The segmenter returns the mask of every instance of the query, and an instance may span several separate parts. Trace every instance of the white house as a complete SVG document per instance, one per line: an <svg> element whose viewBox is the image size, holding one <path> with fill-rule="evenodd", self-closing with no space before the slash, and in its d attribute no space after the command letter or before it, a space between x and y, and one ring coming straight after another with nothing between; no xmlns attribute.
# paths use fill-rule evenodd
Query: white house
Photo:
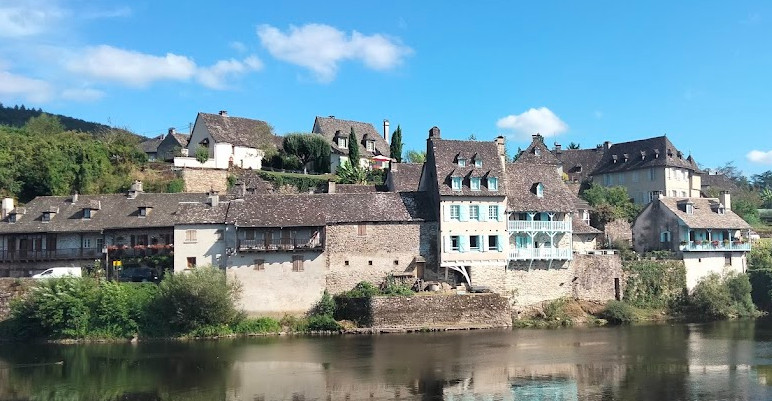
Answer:
<svg viewBox="0 0 772 401"><path fill-rule="evenodd" d="M226 111L220 111L219 114L199 113L196 119L187 148L183 150L183 156L174 158L175 167L189 167L223 169L227 169L232 166L248 169L261 169L264 152L258 148L261 143L262 138L270 138L270 128L266 122L252 119L237 117L230 117ZM195 156L200 146L208 150L208 159L203 163L199 162Z"/></svg>

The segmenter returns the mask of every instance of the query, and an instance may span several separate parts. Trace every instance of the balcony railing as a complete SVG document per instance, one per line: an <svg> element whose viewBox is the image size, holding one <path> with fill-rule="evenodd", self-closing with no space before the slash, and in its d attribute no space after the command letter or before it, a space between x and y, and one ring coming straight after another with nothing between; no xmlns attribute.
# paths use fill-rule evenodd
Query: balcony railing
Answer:
<svg viewBox="0 0 772 401"><path fill-rule="evenodd" d="M508 220L508 230L511 232L531 232L535 231L558 232L572 232L572 221L536 221L514 220Z"/></svg>
<svg viewBox="0 0 772 401"><path fill-rule="evenodd" d="M509 250L509 260L572 260L572 250L563 248L515 248Z"/></svg>
<svg viewBox="0 0 772 401"><path fill-rule="evenodd" d="M680 246L681 251L751 251L751 244L734 241L729 242L717 241L702 241L698 244L697 241L689 241L689 242Z"/></svg>
<svg viewBox="0 0 772 401"><path fill-rule="evenodd" d="M102 250L95 248L62 248L64 249L46 250L0 250L0 260L5 262L18 261L22 262L29 261L42 261L88 259L96 259L102 257Z"/></svg>
<svg viewBox="0 0 772 401"><path fill-rule="evenodd" d="M320 240L315 238L286 238L276 239L268 238L264 240L238 240L238 247L239 251L248 252L259 252L282 251L302 250L307 249L312 250L321 248L322 244Z"/></svg>

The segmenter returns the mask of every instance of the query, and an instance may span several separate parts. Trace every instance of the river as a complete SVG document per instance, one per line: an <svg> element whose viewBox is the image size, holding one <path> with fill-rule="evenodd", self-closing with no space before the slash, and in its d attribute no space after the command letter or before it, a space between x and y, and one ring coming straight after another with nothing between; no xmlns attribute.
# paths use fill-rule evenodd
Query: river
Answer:
<svg viewBox="0 0 772 401"><path fill-rule="evenodd" d="M317 337L281 336L208 341L70 345L38 344L0 344L0 400L363 400L600 400L631 399L674 400L731 399L772 400L772 318L754 321L731 321L701 324L642 325L621 327L532 330L527 329Z"/></svg>

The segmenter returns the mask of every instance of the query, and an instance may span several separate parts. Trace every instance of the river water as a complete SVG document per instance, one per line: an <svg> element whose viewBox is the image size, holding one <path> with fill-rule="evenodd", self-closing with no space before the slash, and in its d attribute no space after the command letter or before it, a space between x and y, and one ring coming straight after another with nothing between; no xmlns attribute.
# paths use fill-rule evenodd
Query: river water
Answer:
<svg viewBox="0 0 772 401"><path fill-rule="evenodd" d="M283 336L210 341L72 345L0 344L0 400L444 400L635 400L772 399L772 319L737 321L702 324L679 324L547 330L496 330L430 333L305 337Z"/></svg>

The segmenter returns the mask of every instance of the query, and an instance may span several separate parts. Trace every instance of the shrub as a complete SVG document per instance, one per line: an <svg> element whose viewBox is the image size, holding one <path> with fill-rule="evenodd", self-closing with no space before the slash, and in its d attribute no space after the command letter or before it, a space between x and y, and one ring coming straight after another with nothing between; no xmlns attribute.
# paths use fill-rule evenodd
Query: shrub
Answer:
<svg viewBox="0 0 772 401"><path fill-rule="evenodd" d="M275 319L264 317L260 318L248 319L243 319L233 326L234 333L245 334L276 333L281 331L281 323Z"/></svg>
<svg viewBox="0 0 772 401"><path fill-rule="evenodd" d="M308 320L299 318L291 315L285 315L279 322L282 328L290 332L303 332L308 330Z"/></svg>
<svg viewBox="0 0 772 401"><path fill-rule="evenodd" d="M340 330L340 325L336 322L332 316L322 315L315 315L308 318L307 325L307 330L314 331L336 331Z"/></svg>
<svg viewBox="0 0 772 401"><path fill-rule="evenodd" d="M378 295L381 293L378 287L367 281L362 281L356 285L353 289L338 295L338 297L347 298L353 298L370 297Z"/></svg>
<svg viewBox="0 0 772 401"><path fill-rule="evenodd" d="M383 288L381 291L382 295L393 296L409 296L414 294L414 291L408 285L398 282L392 275L388 275L384 283Z"/></svg>
<svg viewBox="0 0 772 401"><path fill-rule="evenodd" d="M723 277L716 274L712 274L702 279L695 287L689 299L689 305L698 314L707 319L721 319L733 317L744 317L755 316L757 312L751 300L751 286L747 275L731 273Z"/></svg>
<svg viewBox="0 0 772 401"><path fill-rule="evenodd" d="M167 185L166 192L171 193L180 193L184 191L184 180L182 179L174 179L170 181L169 181Z"/></svg>
<svg viewBox="0 0 772 401"><path fill-rule="evenodd" d="M631 323L637 320L633 307L624 302L618 301L609 301L604 310L600 313L600 317L607 320L609 323L616 324L626 324Z"/></svg>
<svg viewBox="0 0 772 401"><path fill-rule="evenodd" d="M321 299L317 302L312 311L312 315L327 316L331 317L334 315L336 306L335 302L328 292L325 290L323 294Z"/></svg>
<svg viewBox="0 0 772 401"><path fill-rule="evenodd" d="M209 149L206 147L202 146L198 146L196 149L195 153L195 157L198 162L203 164L204 163L209 159Z"/></svg>
<svg viewBox="0 0 772 401"><path fill-rule="evenodd" d="M633 306L647 308L659 308L668 306L683 293L686 286L686 271L683 262L670 260L666 261L656 261L645 260L641 261L628 261L623 264L623 268L628 275L624 295L624 299Z"/></svg>
<svg viewBox="0 0 772 401"><path fill-rule="evenodd" d="M74 278L55 278L41 281L39 285L25 297L12 303L11 308L11 317L15 322L16 335L21 337L34 338L44 337L55 338L82 338L87 335L92 314L91 306L97 296L97 289L94 281L88 279Z"/></svg>
<svg viewBox="0 0 772 401"><path fill-rule="evenodd" d="M544 307L544 312L545 320L554 322L561 326L571 326L573 323L571 319L566 310L569 300L565 298L560 298L547 303Z"/></svg>

